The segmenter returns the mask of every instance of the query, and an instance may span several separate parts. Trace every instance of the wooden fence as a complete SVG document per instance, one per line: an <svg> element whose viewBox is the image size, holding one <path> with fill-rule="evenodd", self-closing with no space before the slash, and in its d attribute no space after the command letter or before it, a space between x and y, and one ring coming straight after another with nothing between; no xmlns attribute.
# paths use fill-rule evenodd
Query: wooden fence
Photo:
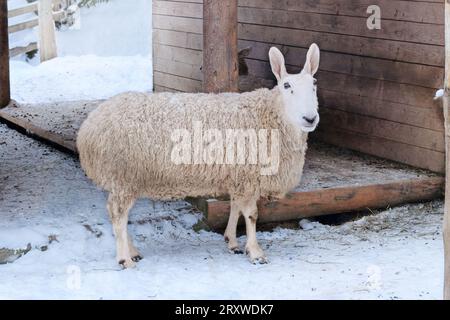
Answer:
<svg viewBox="0 0 450 320"><path fill-rule="evenodd" d="M39 27L39 42L34 42L30 43L25 46L10 48L10 57L12 57L25 53L40 49L41 62L51 59L57 56L55 29L54 22L59 21L64 18L65 13L61 6L62 0L37 0L24 6L8 10L8 19L19 17L31 13L35 13L36 17L25 21L14 24L8 26L8 33L10 34L37 27ZM55 11L56 8L60 8L59 9Z"/></svg>

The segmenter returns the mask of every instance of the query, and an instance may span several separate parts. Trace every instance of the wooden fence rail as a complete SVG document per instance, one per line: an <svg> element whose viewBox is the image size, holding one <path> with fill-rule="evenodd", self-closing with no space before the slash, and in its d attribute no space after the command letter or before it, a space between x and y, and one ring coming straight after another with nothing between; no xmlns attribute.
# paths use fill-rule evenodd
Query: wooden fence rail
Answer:
<svg viewBox="0 0 450 320"><path fill-rule="evenodd" d="M40 52L41 62L51 59L57 56L56 40L54 21L60 21L65 17L65 13L63 10L53 11L58 5L60 8L61 0L37 0L24 6L8 10L8 19L19 17L26 14L32 13L36 13L36 17L25 21L14 24L8 26L8 33L10 34L37 27L39 27L39 42L33 42L23 46L19 46L9 49L10 58L25 53L31 52L39 48Z"/></svg>

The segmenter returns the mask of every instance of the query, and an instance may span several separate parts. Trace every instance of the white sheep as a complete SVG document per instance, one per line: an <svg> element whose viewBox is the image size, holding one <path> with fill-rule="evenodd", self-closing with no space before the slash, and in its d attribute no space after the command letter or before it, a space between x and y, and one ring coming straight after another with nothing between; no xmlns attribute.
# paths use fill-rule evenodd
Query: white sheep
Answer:
<svg viewBox="0 0 450 320"><path fill-rule="evenodd" d="M230 251L239 251L236 235L237 222L240 214L245 217L247 235L246 252L252 262L266 263L267 259L256 238L257 200L261 197L281 197L300 183L307 144L307 135L317 127L319 121L315 74L319 67L320 51L315 43L309 49L305 66L300 74L287 74L283 54L276 48L271 48L269 53L272 70L278 81L278 86L271 90L263 89L241 94L235 93L209 94L191 93L157 93L153 94L125 93L108 100L91 113L81 127L78 136L77 143L81 164L88 177L110 193L107 206L112 221L117 247L117 261L125 268L133 267L142 257L135 247L127 231L128 213L137 198L168 199L229 194L231 199L231 212L225 235Z"/></svg>

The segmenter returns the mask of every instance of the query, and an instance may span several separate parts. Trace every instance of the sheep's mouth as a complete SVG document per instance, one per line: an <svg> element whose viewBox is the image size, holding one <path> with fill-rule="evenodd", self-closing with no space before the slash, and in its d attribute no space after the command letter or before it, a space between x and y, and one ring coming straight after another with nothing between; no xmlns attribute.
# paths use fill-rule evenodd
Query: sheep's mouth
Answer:
<svg viewBox="0 0 450 320"><path fill-rule="evenodd" d="M303 125L301 126L301 130L307 133L309 133L315 131L315 130L317 126L316 124L313 124L309 125Z"/></svg>

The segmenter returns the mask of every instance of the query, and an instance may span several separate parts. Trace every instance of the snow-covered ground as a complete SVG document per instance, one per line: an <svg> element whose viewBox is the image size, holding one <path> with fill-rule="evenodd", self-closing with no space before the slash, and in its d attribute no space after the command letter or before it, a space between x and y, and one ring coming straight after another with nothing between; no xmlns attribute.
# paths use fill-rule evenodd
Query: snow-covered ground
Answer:
<svg viewBox="0 0 450 320"><path fill-rule="evenodd" d="M13 71L11 75L12 98L19 102L31 103L50 102L103 99L125 91L137 91L148 92L152 90L152 66L149 57L138 56L128 57L101 57L93 55L59 57L35 66L22 61L11 61Z"/></svg>
<svg viewBox="0 0 450 320"><path fill-rule="evenodd" d="M0 265L0 298L39 299L71 298L104 299L134 298L143 299L185 298L200 299L262 299L440 299L442 290L442 242L441 238L442 202L403 206L338 226L330 226L302 221L303 229L276 229L272 232L259 232L258 236L270 259L270 265L251 265L243 255L230 255L220 234L206 231L195 232L192 227L202 217L185 202L151 202L142 199L132 211L130 229L139 249L145 256L136 269L122 271L115 261L115 244L105 208L106 195L87 180L75 159L0 125L0 248L32 249L13 263ZM245 235L238 240L244 245Z"/></svg>
<svg viewBox="0 0 450 320"><path fill-rule="evenodd" d="M81 18L79 26L71 29L63 29L57 32L58 58L39 64L38 57L28 62L23 55L10 61L12 98L19 102L30 103L65 101L85 99L98 99L107 98L121 92L133 90L147 92L152 91L151 22L151 0L112 0L107 3L101 3L94 7L81 9ZM37 40L37 30L26 30L10 36L11 47L27 44ZM33 13L10 20L10 24L33 18ZM27 0L12 0L7 3L12 7L22 6Z"/></svg>

